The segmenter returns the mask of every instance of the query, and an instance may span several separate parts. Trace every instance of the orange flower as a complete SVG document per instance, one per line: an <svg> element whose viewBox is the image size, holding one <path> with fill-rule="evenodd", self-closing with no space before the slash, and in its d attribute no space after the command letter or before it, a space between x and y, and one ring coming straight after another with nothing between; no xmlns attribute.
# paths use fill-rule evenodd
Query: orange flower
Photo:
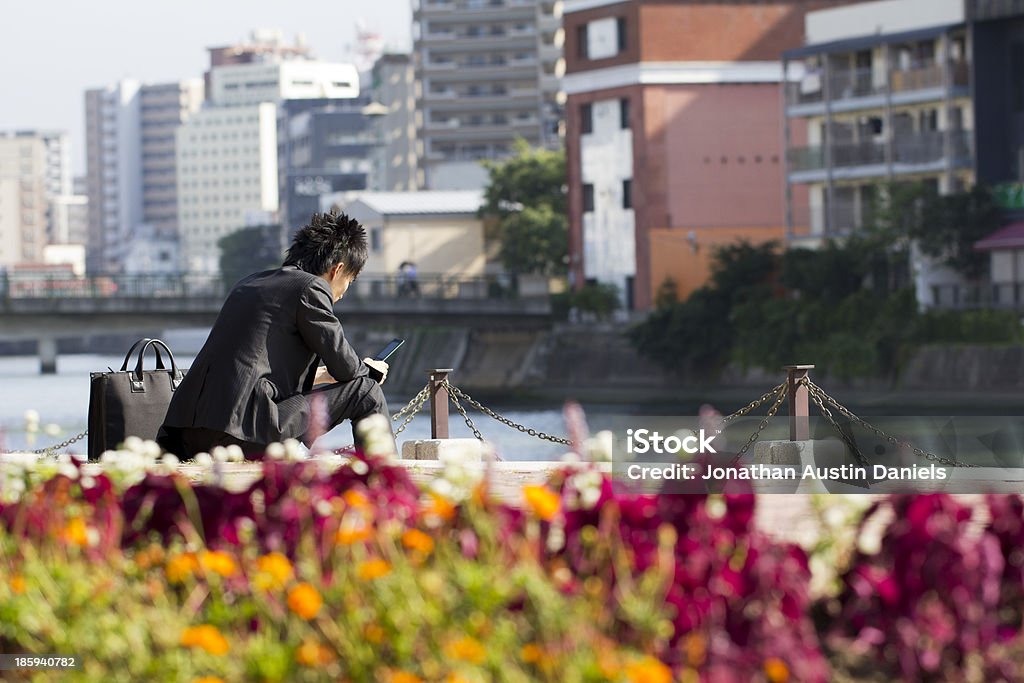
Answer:
<svg viewBox="0 0 1024 683"><path fill-rule="evenodd" d="M301 665L310 667L321 666L331 663L335 659L335 655L329 648L322 644L311 640L305 640L297 649L295 655L296 662Z"/></svg>
<svg viewBox="0 0 1024 683"><path fill-rule="evenodd" d="M486 650L480 642L469 636L465 636L457 640L451 641L445 645L444 650L445 655L451 659L464 661L476 665L482 664L486 659Z"/></svg>
<svg viewBox="0 0 1024 683"><path fill-rule="evenodd" d="M211 625L202 625L186 628L181 634L180 645L187 647L200 648L213 655L222 656L228 652L229 646L227 641L217 628Z"/></svg>
<svg viewBox="0 0 1024 683"><path fill-rule="evenodd" d="M85 546L89 544L88 533L88 529L84 520L80 517L74 517L68 521L62 532L61 536L63 540L71 544L81 546Z"/></svg>
<svg viewBox="0 0 1024 683"><path fill-rule="evenodd" d="M421 553L425 555L431 553L434 548L434 541L432 537L422 531L415 529L408 529L403 533L401 538L403 545L407 548Z"/></svg>
<svg viewBox="0 0 1024 683"><path fill-rule="evenodd" d="M314 586L304 582L297 585L289 591L287 598L287 602L289 609L305 620L309 620L316 616L322 605L323 601L321 596Z"/></svg>
<svg viewBox="0 0 1024 683"><path fill-rule="evenodd" d="M471 683L468 679L464 678L458 674L454 672L450 672L444 680L444 683Z"/></svg>
<svg viewBox="0 0 1024 683"><path fill-rule="evenodd" d="M140 569L145 570L151 567L162 564L164 560L164 552L162 547L156 544L152 544L136 553L134 559L136 566Z"/></svg>
<svg viewBox="0 0 1024 683"><path fill-rule="evenodd" d="M395 671L390 673L388 680L388 683L423 683L422 679L418 676L409 672L399 671Z"/></svg>
<svg viewBox="0 0 1024 683"><path fill-rule="evenodd" d="M536 663L540 661L543 656L543 651L536 643L528 643L521 648L520 652L520 656L523 661L527 663Z"/></svg>
<svg viewBox="0 0 1024 683"><path fill-rule="evenodd" d="M165 573L168 579L172 583L182 583L190 576L199 569L199 564L195 554L190 552L177 555L168 559L165 569Z"/></svg>
<svg viewBox="0 0 1024 683"><path fill-rule="evenodd" d="M361 562L357 568L357 575L359 579L366 581L373 580L384 576L390 573L391 567L389 563L381 559L375 559Z"/></svg>
<svg viewBox="0 0 1024 683"><path fill-rule="evenodd" d="M763 666L766 676L771 683L784 683L789 680L790 674L788 667L784 661L775 657L771 657L765 661Z"/></svg>
<svg viewBox="0 0 1024 683"><path fill-rule="evenodd" d="M618 680L622 671L622 667L618 653L612 649L606 648L602 648L597 651L598 666L602 675L609 680Z"/></svg>
<svg viewBox="0 0 1024 683"><path fill-rule="evenodd" d="M370 642L374 644L379 644L384 641L385 632L382 627L375 623L370 623L365 626L363 630L364 637Z"/></svg>
<svg viewBox="0 0 1024 683"><path fill-rule="evenodd" d="M523 487L524 499L535 515L539 518L545 521L552 521L560 509L560 496L544 486L536 485L528 485Z"/></svg>
<svg viewBox="0 0 1024 683"><path fill-rule="evenodd" d="M212 676L208 676L197 679L194 679L193 683L225 683L222 679Z"/></svg>
<svg viewBox="0 0 1024 683"><path fill-rule="evenodd" d="M421 511L424 516L431 517L435 517L441 521L451 521L455 516L457 511L455 505L445 497L432 491L428 493L430 500L423 507Z"/></svg>
<svg viewBox="0 0 1024 683"><path fill-rule="evenodd" d="M630 683L672 683L672 672L670 668L654 657L647 656L642 659L634 662L626 666L625 672L627 678Z"/></svg>
<svg viewBox="0 0 1024 683"><path fill-rule="evenodd" d="M23 594L27 589L27 585L25 580L20 574L14 574L9 581L10 588L14 594L19 595Z"/></svg>
<svg viewBox="0 0 1024 683"><path fill-rule="evenodd" d="M281 588L290 580L293 574L293 568L287 557L278 552L272 552L257 558L256 563L257 573L252 582L258 588L266 590Z"/></svg>
<svg viewBox="0 0 1024 683"><path fill-rule="evenodd" d="M236 565L231 555L222 551L203 551L199 556L199 563L205 570L210 571L224 577L232 576L237 570Z"/></svg>
<svg viewBox="0 0 1024 683"><path fill-rule="evenodd" d="M335 542L340 545L350 545L366 541L370 539L372 535L372 531L370 527L362 523L356 524L351 524L343 523L342 527L338 530L335 536Z"/></svg>
<svg viewBox="0 0 1024 683"><path fill-rule="evenodd" d="M343 499L349 507L357 509L365 509L370 507L370 502L367 496L361 491L354 489L349 489L343 495Z"/></svg>
<svg viewBox="0 0 1024 683"><path fill-rule="evenodd" d="M692 632L686 636L683 642L683 647L686 653L688 663L694 667L699 667L703 665L706 657L707 645L707 641L704 635L698 632Z"/></svg>

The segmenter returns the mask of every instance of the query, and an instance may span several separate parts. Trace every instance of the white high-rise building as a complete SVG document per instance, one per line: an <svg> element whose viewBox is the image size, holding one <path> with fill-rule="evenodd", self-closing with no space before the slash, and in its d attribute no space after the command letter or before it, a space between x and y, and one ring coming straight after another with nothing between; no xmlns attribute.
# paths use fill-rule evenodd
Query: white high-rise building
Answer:
<svg viewBox="0 0 1024 683"><path fill-rule="evenodd" d="M89 211L88 267L91 272L138 272L141 265L152 260L173 268L176 264L174 244L177 238L177 209L174 144L174 132L203 102L203 82L198 79L162 84L144 84L128 79L106 88L86 91L87 190Z"/></svg>
<svg viewBox="0 0 1024 683"><path fill-rule="evenodd" d="M219 269L220 252L216 244L223 237L254 223L263 223L278 210L278 177L277 102L288 99L350 98L359 95L359 77L353 65L292 59L216 66L210 72L210 97L202 109L177 131L177 167L178 220L181 239L180 267L187 272L217 273Z"/></svg>
<svg viewBox="0 0 1024 683"><path fill-rule="evenodd" d="M486 184L487 174L480 161L509 157L516 139L521 137L532 145L558 149L561 145L564 95L561 91L561 78L564 73L562 15L562 0L413 0L414 54L418 93L417 120L420 149L419 167L425 187L435 190L476 189Z"/></svg>
<svg viewBox="0 0 1024 683"><path fill-rule="evenodd" d="M27 262L41 262L43 249L47 242L48 185L56 172L50 166L48 141L54 138L55 134L30 131L0 133L0 267Z"/></svg>

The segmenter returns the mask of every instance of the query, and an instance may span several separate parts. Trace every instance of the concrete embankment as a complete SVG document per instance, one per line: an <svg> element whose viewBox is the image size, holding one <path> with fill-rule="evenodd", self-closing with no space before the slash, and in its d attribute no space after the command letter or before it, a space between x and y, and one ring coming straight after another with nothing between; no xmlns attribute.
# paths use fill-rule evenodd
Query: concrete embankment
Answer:
<svg viewBox="0 0 1024 683"><path fill-rule="evenodd" d="M408 341L394 358L388 383L391 392L401 395L412 394L424 385L430 368L453 368L452 382L477 395L521 403L557 402L570 397L592 402L626 404L678 402L699 404L698 398L748 402L752 391L757 393L782 381L783 372L729 368L714 382L671 375L638 355L629 343L624 326L607 324L573 325L556 323L546 328L520 329L511 324L445 325L364 325L345 323L346 332L355 349L369 356L396 336ZM906 393L922 396L937 392L952 396L965 391L993 397L1001 393L1005 399L1024 388L1024 345L987 346L977 345L924 346L909 358L899 379L869 378L846 383L827 374L827 368L818 367L813 373L816 379L831 389L846 393L880 396ZM79 341L62 352L123 353L137 336L160 336L168 341L176 354L187 356L196 353L206 337L205 330L148 330L135 336L99 337ZM794 362L815 363L814 358L793 358ZM27 349L11 347L7 352L30 353Z"/></svg>

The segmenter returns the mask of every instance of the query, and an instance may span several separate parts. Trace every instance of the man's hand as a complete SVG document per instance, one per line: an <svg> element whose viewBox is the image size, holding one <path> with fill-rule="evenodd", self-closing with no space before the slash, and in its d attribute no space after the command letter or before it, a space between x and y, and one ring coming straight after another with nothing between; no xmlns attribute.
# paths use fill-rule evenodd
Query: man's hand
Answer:
<svg viewBox="0 0 1024 683"><path fill-rule="evenodd" d="M383 384L387 376L389 367L388 363L367 357L362 360L366 365L380 373L382 376L379 383Z"/></svg>
<svg viewBox="0 0 1024 683"><path fill-rule="evenodd" d="M314 385L318 385L328 383L335 383L336 381L329 373L326 367L319 367L314 378Z"/></svg>

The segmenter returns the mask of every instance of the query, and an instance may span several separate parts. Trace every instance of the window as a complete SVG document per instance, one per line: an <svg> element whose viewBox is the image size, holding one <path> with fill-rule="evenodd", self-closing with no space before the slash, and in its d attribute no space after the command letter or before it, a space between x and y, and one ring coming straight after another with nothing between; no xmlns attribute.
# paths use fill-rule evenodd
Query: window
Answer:
<svg viewBox="0 0 1024 683"><path fill-rule="evenodd" d="M622 17L619 17L616 22L618 51L621 52L625 51L627 47L626 24L626 19Z"/></svg>
<svg viewBox="0 0 1024 683"><path fill-rule="evenodd" d="M594 211L594 186L588 183L583 185L583 212L590 212Z"/></svg>
<svg viewBox="0 0 1024 683"><path fill-rule="evenodd" d="M586 23L577 27L577 56L582 59L588 59L588 27Z"/></svg>
<svg viewBox="0 0 1024 683"><path fill-rule="evenodd" d="M376 253L381 251L382 235L381 236L382 228L376 227L371 229L370 234L371 250Z"/></svg>
<svg viewBox="0 0 1024 683"><path fill-rule="evenodd" d="M1011 86L1011 105L1014 111L1024 111L1024 43L1016 42L1011 45L1010 52L1010 72L1009 74Z"/></svg>
<svg viewBox="0 0 1024 683"><path fill-rule="evenodd" d="M630 129L630 102L629 98L622 98L619 100L620 110L620 129Z"/></svg>
<svg viewBox="0 0 1024 683"><path fill-rule="evenodd" d="M593 132L593 111L592 104L588 103L580 106L581 126L581 133L588 134Z"/></svg>
<svg viewBox="0 0 1024 683"><path fill-rule="evenodd" d="M631 192L631 179L626 179L622 181L622 208L627 209L633 208Z"/></svg>

